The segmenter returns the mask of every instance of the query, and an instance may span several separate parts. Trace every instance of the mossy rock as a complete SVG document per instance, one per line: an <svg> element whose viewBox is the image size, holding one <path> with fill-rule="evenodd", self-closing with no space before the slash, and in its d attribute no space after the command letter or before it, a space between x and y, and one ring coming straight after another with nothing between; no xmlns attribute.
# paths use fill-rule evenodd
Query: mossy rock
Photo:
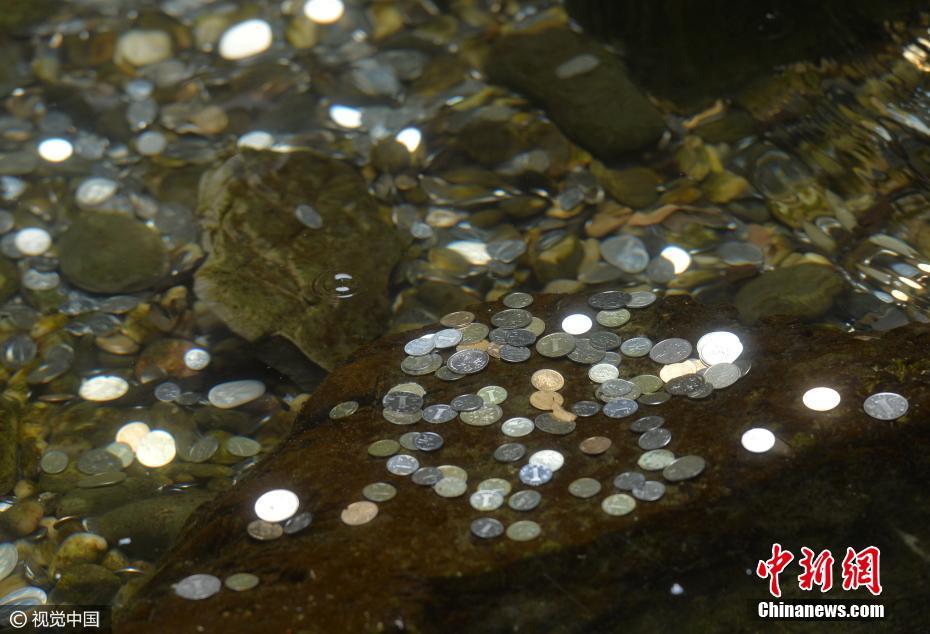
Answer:
<svg viewBox="0 0 930 634"><path fill-rule="evenodd" d="M735 302L742 320L747 323L754 323L764 317L776 315L794 316L804 319L814 319L823 315L830 309L839 293L847 286L841 275L829 266L813 264L801 264L793 267L786 267L766 272L744 285L736 295Z"/></svg>
<svg viewBox="0 0 930 634"><path fill-rule="evenodd" d="M20 275L18 270L14 263L4 257L0 257L0 302L5 302L9 299L19 290L20 284Z"/></svg>

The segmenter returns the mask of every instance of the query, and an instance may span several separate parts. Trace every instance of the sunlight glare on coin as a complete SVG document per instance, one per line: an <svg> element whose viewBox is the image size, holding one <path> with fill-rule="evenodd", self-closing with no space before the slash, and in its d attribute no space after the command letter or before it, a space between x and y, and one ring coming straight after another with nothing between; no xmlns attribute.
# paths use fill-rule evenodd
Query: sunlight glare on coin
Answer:
<svg viewBox="0 0 930 634"><path fill-rule="evenodd" d="M803 395L802 400L805 406L811 410L823 412L831 410L838 406L841 400L840 394L836 390L826 387L817 387L807 390Z"/></svg>
<svg viewBox="0 0 930 634"><path fill-rule="evenodd" d="M775 436L770 430L763 428L752 428L743 433L741 440L742 446L747 450L754 453L763 453L767 452L773 448L775 444Z"/></svg>
<svg viewBox="0 0 930 634"><path fill-rule="evenodd" d="M281 522L286 520L293 516L298 510L300 503L298 496L293 492L286 489L274 489L267 492L258 497L254 505L255 515L266 522Z"/></svg>
<svg viewBox="0 0 930 634"><path fill-rule="evenodd" d="M573 335L580 335L589 332L593 325L591 318L583 314L577 313L569 315L562 320L561 325L562 330L567 333Z"/></svg>

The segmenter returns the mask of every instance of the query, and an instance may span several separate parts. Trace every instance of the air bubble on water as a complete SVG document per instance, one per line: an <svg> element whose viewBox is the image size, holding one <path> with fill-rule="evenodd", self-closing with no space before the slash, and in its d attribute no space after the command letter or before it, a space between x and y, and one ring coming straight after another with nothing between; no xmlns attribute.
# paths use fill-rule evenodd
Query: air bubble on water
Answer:
<svg viewBox="0 0 930 634"><path fill-rule="evenodd" d="M352 274L345 272L333 270L323 272L317 276L312 285L313 292L318 297L325 300L337 300L348 299L356 295L359 291L359 282Z"/></svg>

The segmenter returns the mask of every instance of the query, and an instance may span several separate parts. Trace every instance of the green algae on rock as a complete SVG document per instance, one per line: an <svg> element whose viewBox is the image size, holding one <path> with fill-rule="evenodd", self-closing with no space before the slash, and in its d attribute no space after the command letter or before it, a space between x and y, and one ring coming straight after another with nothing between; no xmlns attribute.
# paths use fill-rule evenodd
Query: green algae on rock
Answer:
<svg viewBox="0 0 930 634"><path fill-rule="evenodd" d="M311 152L297 152L287 155L249 151L235 157L203 177L198 207L206 233L207 259L195 275L195 290L199 298L236 333L252 341L279 335L292 342L314 362L328 370L347 357L360 345L380 335L390 316L388 284L391 271L400 257L404 242L381 214L363 179L349 164ZM301 223L294 212L299 205L309 205L322 217L322 227L313 230Z"/></svg>
<svg viewBox="0 0 930 634"><path fill-rule="evenodd" d="M742 320L747 323L754 323L763 317L774 315L785 315L808 319L812 319L822 316L829 310L837 296L846 286L842 276L830 267L816 264L801 264L796 266L782 268L766 272L744 285L737 294L735 301Z"/></svg>

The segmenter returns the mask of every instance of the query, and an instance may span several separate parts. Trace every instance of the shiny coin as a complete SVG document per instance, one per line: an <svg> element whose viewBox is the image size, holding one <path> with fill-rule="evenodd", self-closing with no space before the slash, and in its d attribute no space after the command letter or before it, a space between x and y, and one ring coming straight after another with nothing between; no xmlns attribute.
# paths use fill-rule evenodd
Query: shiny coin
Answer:
<svg viewBox="0 0 930 634"><path fill-rule="evenodd" d="M630 308L642 308L647 307L656 301L657 297L655 294L649 291L634 291L630 293L630 299L626 305Z"/></svg>
<svg viewBox="0 0 930 634"><path fill-rule="evenodd" d="M390 439L383 439L371 443L368 448L368 454L374 457L388 457L393 455L400 450L400 445L397 441Z"/></svg>
<svg viewBox="0 0 930 634"><path fill-rule="evenodd" d="M526 447L519 443L505 443L496 448L493 455L495 459L499 462L505 463L516 462L522 459L526 452Z"/></svg>
<svg viewBox="0 0 930 634"><path fill-rule="evenodd" d="M504 502L504 497L499 491L493 490L478 490L473 493L468 500L473 509L481 511L492 511L501 507Z"/></svg>
<svg viewBox="0 0 930 634"><path fill-rule="evenodd" d="M69 464L69 460L68 456L65 452L58 450L47 450L42 456L40 463L40 467L45 473L56 474L63 472Z"/></svg>
<svg viewBox="0 0 930 634"><path fill-rule="evenodd" d="M15 544L9 543L0 544L0 580L6 579L15 568L18 562L18 552Z"/></svg>
<svg viewBox="0 0 930 634"><path fill-rule="evenodd" d="M226 409L234 408L253 401L263 395L266 389L263 382L255 380L241 380L228 382L216 385L209 391L207 397L210 403L215 407Z"/></svg>
<svg viewBox="0 0 930 634"><path fill-rule="evenodd" d="M619 350L626 356L636 358L646 356L650 351L653 345L651 340L646 337L639 336L627 340L622 343Z"/></svg>
<svg viewBox="0 0 930 634"><path fill-rule="evenodd" d="M615 290L609 290L596 293L589 296L588 303L591 307L604 311L615 311L624 307L630 299L630 295L626 292Z"/></svg>
<svg viewBox="0 0 930 634"><path fill-rule="evenodd" d="M370 501L375 502L384 502L389 500L396 496L397 490L393 485L383 482L376 482L365 486L362 492L363 496Z"/></svg>
<svg viewBox="0 0 930 634"><path fill-rule="evenodd" d="M209 352L201 348L192 348L185 353L183 359L185 366L191 370L198 371L205 369L209 365L211 358Z"/></svg>
<svg viewBox="0 0 930 634"><path fill-rule="evenodd" d="M600 455L607 451L613 442L608 438L603 436L595 436L587 438L580 443L579 447L582 452L588 455Z"/></svg>
<svg viewBox="0 0 930 634"><path fill-rule="evenodd" d="M398 413L409 414L419 412L423 404L423 397L418 394L408 392L392 391L386 394L382 399L382 404L385 410Z"/></svg>
<svg viewBox="0 0 930 634"><path fill-rule="evenodd" d="M115 456L104 449L93 449L84 452L78 459L77 463L77 467L80 472L87 475L94 475L108 472L119 471L123 468L121 461Z"/></svg>
<svg viewBox="0 0 930 634"><path fill-rule="evenodd" d="M182 390L178 384L170 382L160 383L154 390L153 393L156 399L163 402L174 402L181 396Z"/></svg>
<svg viewBox="0 0 930 634"><path fill-rule="evenodd" d="M437 468L442 472L445 477L456 478L467 482L468 476L467 472L460 467L453 465L441 465Z"/></svg>
<svg viewBox="0 0 930 634"><path fill-rule="evenodd" d="M378 515L378 506L374 503L370 501L360 501L349 504L341 513L341 520L346 524L352 526L357 526L369 523Z"/></svg>
<svg viewBox="0 0 930 634"><path fill-rule="evenodd" d="M553 471L544 465L534 464L527 464L522 467L519 472L519 479L525 484L532 486L539 486L548 482L553 478Z"/></svg>
<svg viewBox="0 0 930 634"><path fill-rule="evenodd" d="M555 370L547 369L542 369L535 372L531 377L530 382L537 390L546 391L556 391L562 389L565 383L563 375Z"/></svg>
<svg viewBox="0 0 930 634"><path fill-rule="evenodd" d="M631 274L639 273L645 270L649 263L650 257L642 240L635 236L626 234L611 237L601 242L600 247L601 254L605 261L624 272Z"/></svg>
<svg viewBox="0 0 930 634"><path fill-rule="evenodd" d="M433 342L435 348L442 349L453 347L461 343L463 336L462 332L456 329L451 328L441 330L434 335Z"/></svg>
<svg viewBox="0 0 930 634"><path fill-rule="evenodd" d="M557 451L547 449L538 451L531 455L528 461L531 464L541 465L546 467L553 472L558 471L564 464L564 455Z"/></svg>
<svg viewBox="0 0 930 634"><path fill-rule="evenodd" d="M715 389L723 389L733 384L742 376L739 367L731 363L719 363L710 366L704 372L703 377L705 381Z"/></svg>
<svg viewBox="0 0 930 634"><path fill-rule="evenodd" d="M297 514L285 521L283 525L283 532L288 535L297 533L308 527L312 521L312 514L307 511Z"/></svg>
<svg viewBox="0 0 930 634"><path fill-rule="evenodd" d="M419 463L416 458L408 454L398 454L389 458L386 465L389 472L398 475L405 476L410 475L416 471L419 467Z"/></svg>
<svg viewBox="0 0 930 634"><path fill-rule="evenodd" d="M677 459L664 468L662 474L665 479L671 482L675 482L693 478L702 473L706 466L704 458L694 455L688 455Z"/></svg>
<svg viewBox="0 0 930 634"><path fill-rule="evenodd" d="M593 326L593 322L591 318L584 314L576 313L564 317L561 323L561 329L565 332L571 335L581 335L590 331Z"/></svg>
<svg viewBox="0 0 930 634"><path fill-rule="evenodd" d="M449 498L458 497L464 494L467 489L466 481L459 478L451 477L444 477L433 486L433 490L442 497Z"/></svg>
<svg viewBox="0 0 930 634"><path fill-rule="evenodd" d="M753 428L745 431L741 438L741 445L748 451L755 453L766 453L774 447L776 440L775 436L770 430L763 428Z"/></svg>
<svg viewBox="0 0 930 634"><path fill-rule="evenodd" d="M627 494L620 493L611 495L607 497L602 501L601 506L602 510L609 515L616 516L622 516L630 513L635 509L636 503L634 498Z"/></svg>
<svg viewBox="0 0 930 634"><path fill-rule="evenodd" d="M564 397L557 392L539 391L531 393L529 401L534 408L547 411L552 411L555 407L560 406L564 403Z"/></svg>
<svg viewBox="0 0 930 634"><path fill-rule="evenodd" d="M280 538L283 534L283 529L281 525L276 523L272 523L264 520L258 519L249 523L247 527L247 532L250 537L259 541L271 541Z"/></svg>
<svg viewBox="0 0 930 634"><path fill-rule="evenodd" d="M804 393L802 400L805 406L814 411L828 411L833 409L839 405L841 399L840 395L836 390L826 387L817 387L811 389Z"/></svg>
<svg viewBox="0 0 930 634"><path fill-rule="evenodd" d="M254 510L257 517L268 522L281 522L291 517L297 512L300 502L298 496L292 491L285 489L273 489L261 495L256 501L254 505Z"/></svg>
<svg viewBox="0 0 930 634"><path fill-rule="evenodd" d="M471 532L477 537L484 539L490 539L498 537L503 534L504 530L503 524L498 520L491 518L477 518L471 523L470 528Z"/></svg>
<svg viewBox="0 0 930 634"><path fill-rule="evenodd" d="M485 405L497 405L505 401L508 395L507 390L502 387L493 385L491 386L486 386L480 389L477 394L482 400Z"/></svg>
<svg viewBox="0 0 930 634"><path fill-rule="evenodd" d="M632 491L634 488L641 487L646 481L645 475L638 472L629 472L624 472L615 477L613 483L614 487L620 490Z"/></svg>
<svg viewBox="0 0 930 634"><path fill-rule="evenodd" d="M602 363L598 363L598 364L591 366L588 371L588 376L590 380L596 383L603 383L603 382L611 379L615 379L619 377L619 369L613 365Z"/></svg>
<svg viewBox="0 0 930 634"><path fill-rule="evenodd" d="M909 406L907 399L899 394L890 392L880 392L872 395L865 399L863 406L864 411L870 416L879 420L894 420L903 416L907 413Z"/></svg>
<svg viewBox="0 0 930 634"><path fill-rule="evenodd" d="M452 420L457 416L458 412L448 405L442 404L434 404L423 409L422 414L423 420L430 423L439 424L448 422Z"/></svg>
<svg viewBox="0 0 930 634"><path fill-rule="evenodd" d="M602 410L605 416L612 418L620 418L632 415L638 410L638 406L637 402L626 398L618 398L604 404Z"/></svg>
<svg viewBox="0 0 930 634"><path fill-rule="evenodd" d="M572 404L570 409L576 416L585 417L595 416L600 410L600 406L597 402L584 400L586 401L578 401Z"/></svg>
<svg viewBox="0 0 930 634"><path fill-rule="evenodd" d="M637 465L642 469L649 471L655 471L662 470L675 460L675 456L673 452L665 449L657 449L643 453L637 461Z"/></svg>
<svg viewBox="0 0 930 634"><path fill-rule="evenodd" d="M652 450L659 449L669 444L671 440L671 432L667 429L663 427L658 427L645 432L638 438L638 445L645 450Z"/></svg>
<svg viewBox="0 0 930 634"><path fill-rule="evenodd" d="M544 336L537 341L535 345L536 351L541 355L548 358L556 358L566 356L574 350L575 346L575 338L571 335L563 332L561 333L553 333Z"/></svg>
<svg viewBox="0 0 930 634"><path fill-rule="evenodd" d="M530 419L523 417L515 417L509 419L502 424L501 429L502 433L509 437L517 438L525 436L531 433L535 427L534 423Z"/></svg>
<svg viewBox="0 0 930 634"><path fill-rule="evenodd" d="M128 382L120 376L102 375L86 379L82 383L79 389L79 395L84 399L90 401L102 402L115 400L123 396L128 392L129 386Z"/></svg>
<svg viewBox="0 0 930 634"><path fill-rule="evenodd" d="M540 525L535 522L527 520L522 520L514 523L507 527L506 533L507 537L514 541L529 541L538 537L541 533Z"/></svg>
<svg viewBox="0 0 930 634"><path fill-rule="evenodd" d="M519 511L530 511L538 507L541 501L541 494L536 491L527 490L515 492L508 500L508 505L511 509Z"/></svg>
<svg viewBox="0 0 930 634"><path fill-rule="evenodd" d="M407 355L418 356L427 355L435 349L434 336L433 334L427 334L405 343L404 350ZM461 341L461 333L458 333L459 337Z"/></svg>
<svg viewBox="0 0 930 634"><path fill-rule="evenodd" d="M601 310L594 316L597 323L605 327L617 328L622 326L629 322L631 314L628 310L623 308L616 310Z"/></svg>
<svg viewBox="0 0 930 634"><path fill-rule="evenodd" d="M453 354L447 361L449 368L455 372L461 374L473 374L479 372L485 368L489 361L489 357L486 352L479 350L473 350L469 349L460 351Z"/></svg>
<svg viewBox="0 0 930 634"><path fill-rule="evenodd" d="M656 481L646 481L639 486L632 489L632 494L636 499L644 501L655 501L659 499L664 495L666 488L663 483Z"/></svg>
<svg viewBox="0 0 930 634"><path fill-rule="evenodd" d="M225 448L231 455L239 457L249 457L257 455L261 450L261 444L251 438L240 436L234 436L227 439L225 443Z"/></svg>
<svg viewBox="0 0 930 634"><path fill-rule="evenodd" d="M641 417L630 424L630 430L639 433L644 433L662 426L665 422L663 417L655 415Z"/></svg>
<svg viewBox="0 0 930 634"><path fill-rule="evenodd" d="M586 477L582 477L573 481L568 488L569 491L573 496L581 498L589 498L598 494L601 489L601 484L595 479Z"/></svg>
<svg viewBox="0 0 930 634"><path fill-rule="evenodd" d="M453 398L450 404L453 409L459 412L465 412L477 410L486 405L485 404L484 400L476 394L463 394Z"/></svg>
<svg viewBox="0 0 930 634"><path fill-rule="evenodd" d="M359 404L355 401L345 401L334 406L329 413L329 417L334 420L345 418L355 413L359 409Z"/></svg>
<svg viewBox="0 0 930 634"><path fill-rule="evenodd" d="M521 346L515 346L508 344L503 344L499 350L499 357L504 361L512 363L521 363L526 361L531 357L531 352L529 348Z"/></svg>
<svg viewBox="0 0 930 634"><path fill-rule="evenodd" d="M709 366L719 363L732 363L739 357L743 350L743 346L738 336L732 333L724 331L718 331L705 334L697 342L696 349L702 362Z"/></svg>
<svg viewBox="0 0 930 634"><path fill-rule="evenodd" d="M508 481L500 478L489 478L479 483L476 490L491 490L498 491L502 496L506 497L511 492L511 486Z"/></svg>
<svg viewBox="0 0 930 634"><path fill-rule="evenodd" d="M491 324L500 328L522 328L530 324L532 318L532 314L525 310L521 309L506 309L491 316Z"/></svg>
<svg viewBox="0 0 930 634"><path fill-rule="evenodd" d="M536 428L543 432L555 435L566 435L573 432L576 427L576 423L572 421L561 420L552 414L547 412L536 417L534 423Z"/></svg>
<svg viewBox="0 0 930 634"><path fill-rule="evenodd" d="M481 408L472 412L461 412L460 419L465 423L472 426L488 426L498 421L502 416L502 411L499 405L489 405Z"/></svg>
<svg viewBox="0 0 930 634"><path fill-rule="evenodd" d="M249 573L234 573L226 578L224 581L224 585L231 590L240 592L249 590L254 588L259 584L260 580L256 575Z"/></svg>
<svg viewBox="0 0 930 634"><path fill-rule="evenodd" d="M513 292L503 297L502 302L506 307L516 309L525 308L533 303L533 298L530 294L522 292Z"/></svg>
<svg viewBox="0 0 930 634"><path fill-rule="evenodd" d="M114 485L124 481L127 475L122 471L112 472L102 473L84 478L80 479L77 483L78 487L83 488L96 488Z"/></svg>
<svg viewBox="0 0 930 634"><path fill-rule="evenodd" d="M439 434L432 432L422 432L417 434L414 440L414 446L419 450L428 452L438 450L443 446L444 442L443 438Z"/></svg>
<svg viewBox="0 0 930 634"><path fill-rule="evenodd" d="M444 476L442 472L436 467L421 467L411 476L411 480L416 484L422 486L429 486L431 487L440 481Z"/></svg>
<svg viewBox="0 0 930 634"><path fill-rule="evenodd" d="M173 586L176 595L182 598L190 600L200 600L208 598L214 595L220 591L222 586L220 579L212 575L206 574L194 574L183 579Z"/></svg>
<svg viewBox="0 0 930 634"><path fill-rule="evenodd" d="M422 376L437 371L442 365L442 357L439 353L432 352L427 355L419 356L408 356L401 362L401 370L405 373L412 376Z"/></svg>
<svg viewBox="0 0 930 634"><path fill-rule="evenodd" d="M457 311L444 315L440 320L440 324L444 326L457 328L466 326L474 321L475 317L474 313L466 311Z"/></svg>
<svg viewBox="0 0 930 634"><path fill-rule="evenodd" d="M692 346L690 342L684 339L678 338L669 338L657 342L651 349L649 353L650 359L658 363L667 364L678 363L688 358L692 351Z"/></svg>

